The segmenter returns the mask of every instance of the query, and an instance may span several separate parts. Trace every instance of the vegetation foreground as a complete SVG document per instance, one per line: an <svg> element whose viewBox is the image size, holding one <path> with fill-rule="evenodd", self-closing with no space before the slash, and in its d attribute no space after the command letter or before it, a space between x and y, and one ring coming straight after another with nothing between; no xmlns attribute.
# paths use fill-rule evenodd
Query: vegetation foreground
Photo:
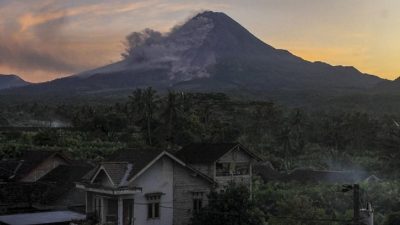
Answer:
<svg viewBox="0 0 400 225"><path fill-rule="evenodd" d="M127 100L116 103L82 102L58 105L41 103L2 106L0 110L0 157L3 159L16 157L23 151L30 149L50 149L67 151L73 158L99 161L119 148L150 147L166 147L172 152L189 143L196 142L239 142L256 152L265 159L271 162L274 168L283 172L288 172L296 168L309 168L323 170L341 170L364 171L379 177L381 182L362 184L362 188L374 204L376 224L382 224L386 220L386 224L395 224L396 212L400 211L400 186L397 180L400 174L400 151L400 119L398 115L377 115L354 111L289 109L270 102L257 102L233 100L223 94L170 93L160 96L152 88L136 90ZM352 217L352 200L350 194L341 192L341 186L330 184L300 184L292 182L256 182L253 201L248 203L252 211L246 214L255 219L259 214L267 224L343 224ZM331 219L324 222L320 219Z"/></svg>

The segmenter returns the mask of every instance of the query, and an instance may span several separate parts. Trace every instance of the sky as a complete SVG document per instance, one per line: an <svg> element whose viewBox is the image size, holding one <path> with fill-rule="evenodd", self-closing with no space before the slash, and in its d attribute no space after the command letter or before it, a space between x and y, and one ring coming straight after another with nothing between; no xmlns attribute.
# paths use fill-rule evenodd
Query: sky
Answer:
<svg viewBox="0 0 400 225"><path fill-rule="evenodd" d="M224 12L238 22L263 41L276 48L285 49L309 61L322 61L335 65L353 66L363 72L389 79L394 79L400 76L400 6L400 0L203 0L67 0L0 0L0 74L16 74L31 82L41 82L66 76L121 60L121 54L124 50L124 38L132 32L150 28L166 33L174 26L181 23L197 13L208 10Z"/></svg>

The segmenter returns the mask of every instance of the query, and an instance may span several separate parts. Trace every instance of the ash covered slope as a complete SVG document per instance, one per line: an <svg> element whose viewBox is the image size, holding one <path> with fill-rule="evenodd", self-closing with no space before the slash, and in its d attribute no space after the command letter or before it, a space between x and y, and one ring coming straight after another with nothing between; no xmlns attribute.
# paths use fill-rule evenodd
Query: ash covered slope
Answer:
<svg viewBox="0 0 400 225"><path fill-rule="evenodd" d="M363 90L369 88L382 81L380 78L362 73L352 67L333 66L320 62L312 63L293 55L288 51L276 49L264 43L235 21L225 14L207 11L197 15L182 25L175 28L168 34L163 34L149 29L142 32L132 33L128 38L130 46L122 61L106 66L69 77L41 84L20 88L18 93L46 93L63 92L68 94L77 93L108 92L150 86L160 89L173 88L191 91L236 91L239 87L241 91L258 92L267 92L304 91L342 93L346 91Z"/></svg>
<svg viewBox="0 0 400 225"><path fill-rule="evenodd" d="M25 86L29 84L29 83L20 78L19 76L15 75L6 75L0 74L0 89L5 89L9 88Z"/></svg>

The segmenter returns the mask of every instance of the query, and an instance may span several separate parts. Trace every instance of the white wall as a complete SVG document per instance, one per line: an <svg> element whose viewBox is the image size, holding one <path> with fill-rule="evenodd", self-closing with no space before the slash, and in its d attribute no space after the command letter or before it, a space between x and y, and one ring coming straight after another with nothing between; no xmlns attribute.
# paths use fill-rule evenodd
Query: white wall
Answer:
<svg viewBox="0 0 400 225"><path fill-rule="evenodd" d="M131 184L132 186L141 187L142 189L142 193L135 194L135 206L134 210L135 222L136 225L173 225L173 164L174 162L168 157L164 156L148 169ZM147 201L145 195L149 193L154 193L155 192L160 192L165 193L161 197L160 205L164 207L160 207L160 219L147 219Z"/></svg>

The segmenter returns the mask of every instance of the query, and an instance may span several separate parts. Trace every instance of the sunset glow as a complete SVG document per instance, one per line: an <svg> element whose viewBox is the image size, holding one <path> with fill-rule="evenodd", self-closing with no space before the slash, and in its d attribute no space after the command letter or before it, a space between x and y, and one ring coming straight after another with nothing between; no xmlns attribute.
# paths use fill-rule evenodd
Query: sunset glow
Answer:
<svg viewBox="0 0 400 225"><path fill-rule="evenodd" d="M28 0L24 1L0 0L0 74L17 74L29 81L37 82L50 80L69 75L120 60L124 47L123 43L125 36L134 31L139 31L149 27L166 33L175 25L181 23L199 11L205 10L222 11L240 23L260 39L276 48L285 49L300 57L312 61L322 61L335 65L353 66L363 72L394 80L400 73L400 30L400 15L396 12L400 5L400 0L337 0L333 1L323 0L255 0L250 2L238 0L215 1L143 0L122 0L110 1L104 0L72 1L48 0Z"/></svg>

